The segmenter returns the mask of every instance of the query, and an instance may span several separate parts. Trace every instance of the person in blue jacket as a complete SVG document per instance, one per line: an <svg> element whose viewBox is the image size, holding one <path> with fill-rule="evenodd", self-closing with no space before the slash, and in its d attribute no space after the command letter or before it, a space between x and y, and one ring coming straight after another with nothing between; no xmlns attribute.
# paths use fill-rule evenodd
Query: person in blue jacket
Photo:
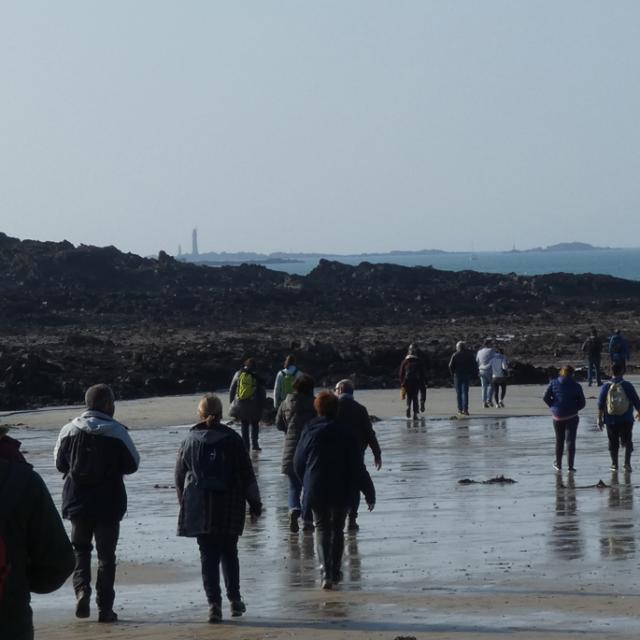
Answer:
<svg viewBox="0 0 640 640"><path fill-rule="evenodd" d="M549 383L543 398L544 402L550 407L553 419L553 424L556 438L555 459L553 466L556 471L561 471L565 440L567 444L567 461L570 474L575 472L574 464L576 449L576 437L579 420L579 411L585 407L585 398L581 385L575 381L573 367L566 365L560 369L560 375Z"/></svg>
<svg viewBox="0 0 640 640"><path fill-rule="evenodd" d="M376 498L374 486L364 463L362 453L353 434L336 420L338 409L338 398L332 393L325 391L318 394L314 402L318 417L310 421L303 430L294 457L294 469L304 488L303 510L312 509L316 532L316 547L321 566L322 589L330 589L342 579L341 564L344 547L344 529L346 517L354 503L354 496L361 490L364 494L369 510L373 510Z"/></svg>
<svg viewBox="0 0 640 640"><path fill-rule="evenodd" d="M621 333L620 329L616 329L609 341L608 347L608 351L611 363L622 363L626 370L626 365L630 357L630 347L628 342Z"/></svg>
<svg viewBox="0 0 640 640"><path fill-rule="evenodd" d="M602 386L598 399L598 426L601 431L606 424L611 460L611 471L618 471L618 455L620 443L625 449L625 457L624 468L625 472L632 472L631 455L633 450L632 433L634 418L633 413L634 407L637 413L636 419L640 419L640 400L634 386L629 382L623 379L624 367L623 362L614 362L612 366L612 380Z"/></svg>

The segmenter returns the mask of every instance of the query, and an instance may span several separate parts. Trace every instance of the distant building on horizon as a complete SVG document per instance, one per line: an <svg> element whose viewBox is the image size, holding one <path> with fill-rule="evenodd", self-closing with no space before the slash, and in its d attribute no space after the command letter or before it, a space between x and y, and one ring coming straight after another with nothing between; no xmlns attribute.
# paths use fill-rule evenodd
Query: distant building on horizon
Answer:
<svg viewBox="0 0 640 640"><path fill-rule="evenodd" d="M181 257L182 255L182 247L180 243L178 246L178 257Z"/></svg>
<svg viewBox="0 0 640 640"><path fill-rule="evenodd" d="M194 228L192 232L192 255L195 256L199 255L198 246L198 241L197 228Z"/></svg>

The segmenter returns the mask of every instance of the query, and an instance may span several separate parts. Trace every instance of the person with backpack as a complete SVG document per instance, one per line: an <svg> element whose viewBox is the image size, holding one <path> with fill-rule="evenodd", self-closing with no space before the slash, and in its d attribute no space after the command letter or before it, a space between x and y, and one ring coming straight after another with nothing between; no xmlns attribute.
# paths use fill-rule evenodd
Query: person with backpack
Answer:
<svg viewBox="0 0 640 640"><path fill-rule="evenodd" d="M198 407L199 422L193 426L179 448L175 469L175 485L180 506L177 532L179 536L196 537L199 546L204 590L209 604L208 623L219 623L222 619L220 577L221 565L232 617L240 616L247 610L240 591L240 575L237 544L244 527L247 501L253 518L262 514L261 498L250 458L241 438L234 430L222 423L222 403L214 393L201 398Z"/></svg>
<svg viewBox="0 0 640 640"><path fill-rule="evenodd" d="M561 368L558 377L550 381L543 397L544 401L551 410L556 441L555 452L555 458L553 466L556 471L561 471L565 440L567 444L567 461L570 474L576 471L574 466L576 447L576 437L579 420L579 411L584 408L586 403L582 387L573 377L574 371L573 367L566 365Z"/></svg>
<svg viewBox="0 0 640 640"><path fill-rule="evenodd" d="M313 517L310 511L303 512L301 503L302 483L293 470L293 459L296 448L304 428L306 424L316 417L316 412L313 404L314 400L314 380L307 374L303 374L293 382L294 391L286 397L280 405L276 417L276 428L285 433L281 470L283 474L287 475L289 482L288 498L289 518L289 528L292 533L297 533L299 529L299 519L302 514L303 520L303 532L313 531Z"/></svg>
<svg viewBox="0 0 640 640"><path fill-rule="evenodd" d="M622 362L614 362L612 366L612 380L602 386L598 399L598 426L601 431L606 425L611 461L611 471L618 471L618 454L620 445L625 448L625 455L624 468L625 472L632 472L631 457L633 449L632 434L634 419L633 413L634 407L637 413L635 418L640 420L640 400L633 384L623 379L625 369Z"/></svg>
<svg viewBox="0 0 640 640"><path fill-rule="evenodd" d="M405 357L400 367L400 385L406 400L406 417L410 418L413 410L413 419L418 419L418 408L423 413L425 412L426 392L426 377L422 361L418 354L415 346L411 344Z"/></svg>
<svg viewBox="0 0 640 640"><path fill-rule="evenodd" d="M622 363L626 369L626 365L630 357L630 349L628 341L624 337L619 329L616 329L614 333L609 340L608 351L610 358L611 364L618 363Z"/></svg>
<svg viewBox="0 0 640 640"><path fill-rule="evenodd" d="M357 443L364 465L364 457L367 446L371 449L376 469L380 470L382 466L381 449L367 409L354 399L354 383L348 379L343 379L336 384L335 391L338 398L338 408L336 416L336 420L351 431ZM360 499L360 492L355 492L354 501L348 515L347 531L354 532L360 530L357 521Z"/></svg>
<svg viewBox="0 0 640 640"><path fill-rule="evenodd" d="M493 349L491 340L488 339L484 341L483 347L479 349L476 355L476 362L478 366L478 373L481 384L482 403L484 408L491 408L492 389L492 376L493 372L491 362L495 355L495 350Z"/></svg>
<svg viewBox="0 0 640 640"><path fill-rule="evenodd" d="M288 395L294 393L294 382L304 374L297 368L296 363L295 356L291 354L286 357L284 364L284 368L279 371L276 376L273 393L274 405L276 412L281 404Z"/></svg>
<svg viewBox="0 0 640 640"><path fill-rule="evenodd" d="M0 458L0 638L8 640L33 640L34 636L32 609L30 605L31 593L49 594L61 587L74 569L74 556L72 547L60 517L45 483L29 464Z"/></svg>
<svg viewBox="0 0 640 640"><path fill-rule="evenodd" d="M127 497L123 476L135 473L139 465L139 455L126 427L114 419L115 399L112 389L107 384L97 384L87 390L85 396L86 411L61 428L54 451L55 466L64 476L62 503L62 516L72 522L71 539L75 554L75 569L73 575L73 585L76 596L76 618L90 618L91 576L91 552L94 539L98 557L98 566L95 587L99 622L106 623L116 622L118 618L113 609L115 596L116 550L119 537L120 523L127 510Z"/></svg>
<svg viewBox="0 0 640 640"><path fill-rule="evenodd" d="M595 376L597 386L600 387L602 383L601 378L601 361L602 341L598 335L596 328L592 327L589 337L585 341L582 346L582 352L587 356L588 376L588 387L592 386L593 380Z"/></svg>
<svg viewBox="0 0 640 640"><path fill-rule="evenodd" d="M231 405L228 415L241 421L241 427L242 439L247 450L251 449L255 451L260 451L259 440L259 425L266 398L265 384L256 371L256 363L254 358L248 358L244 363L243 367L234 374L229 391L229 398Z"/></svg>
<svg viewBox="0 0 640 640"><path fill-rule="evenodd" d="M316 397L314 404L318 417L309 422L303 431L294 456L294 470L304 485L303 507L312 509L316 532L316 548L321 567L321 585L323 589L332 589L334 585L342 580L341 562L344 549L344 526L347 515L353 503L355 493L363 491L369 510L373 510L376 498L374 485L365 466L356 440L352 433L336 420L338 409L338 398L331 392L323 391Z"/></svg>

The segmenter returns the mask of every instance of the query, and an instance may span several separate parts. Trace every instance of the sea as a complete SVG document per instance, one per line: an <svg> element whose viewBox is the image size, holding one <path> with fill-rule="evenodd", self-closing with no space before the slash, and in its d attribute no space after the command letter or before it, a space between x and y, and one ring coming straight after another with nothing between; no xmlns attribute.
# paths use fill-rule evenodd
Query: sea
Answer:
<svg viewBox="0 0 640 640"><path fill-rule="evenodd" d="M537 275L561 272L579 274L603 274L633 280L640 280L640 247L639 248L612 249L557 251L489 252L466 252L423 254L383 254L326 256L327 259L334 260L347 264L356 265L363 262L378 263L387 263L405 266L432 266L437 269L456 271L469 270L487 273L515 273L521 275ZM321 258L309 258L298 262L276 263L268 264L269 268L294 274L305 275L316 267Z"/></svg>

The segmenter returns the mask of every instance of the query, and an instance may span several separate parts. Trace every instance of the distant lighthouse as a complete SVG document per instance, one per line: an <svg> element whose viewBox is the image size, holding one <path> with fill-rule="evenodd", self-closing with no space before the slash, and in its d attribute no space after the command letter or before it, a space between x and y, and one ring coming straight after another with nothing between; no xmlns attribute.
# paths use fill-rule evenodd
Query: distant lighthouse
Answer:
<svg viewBox="0 0 640 640"><path fill-rule="evenodd" d="M194 228L192 232L192 255L195 256L199 255L198 248L198 241L197 228Z"/></svg>

